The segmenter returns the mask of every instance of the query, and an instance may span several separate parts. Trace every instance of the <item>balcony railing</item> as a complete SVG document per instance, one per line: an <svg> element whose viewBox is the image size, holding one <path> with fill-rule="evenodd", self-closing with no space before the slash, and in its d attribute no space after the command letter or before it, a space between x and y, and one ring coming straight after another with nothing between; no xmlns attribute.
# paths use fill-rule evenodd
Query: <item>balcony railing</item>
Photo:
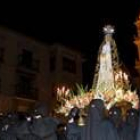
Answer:
<svg viewBox="0 0 140 140"><path fill-rule="evenodd" d="M32 71L39 72L39 60L33 60L35 59L31 60L27 60L23 59L23 57L24 56L20 55L18 57L18 65L17 63L18 68L26 69Z"/></svg>
<svg viewBox="0 0 140 140"><path fill-rule="evenodd" d="M36 88L31 88L28 90L26 90L23 88L22 87L20 84L17 84L16 87L16 96L19 97L25 98L28 99L32 99L37 100L38 98L38 89Z"/></svg>

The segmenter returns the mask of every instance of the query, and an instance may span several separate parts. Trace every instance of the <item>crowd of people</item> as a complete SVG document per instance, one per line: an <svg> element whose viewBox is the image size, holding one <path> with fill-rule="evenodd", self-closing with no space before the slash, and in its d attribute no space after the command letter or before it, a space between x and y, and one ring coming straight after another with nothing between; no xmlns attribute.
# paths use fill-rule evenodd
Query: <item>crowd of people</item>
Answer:
<svg viewBox="0 0 140 140"><path fill-rule="evenodd" d="M47 106L39 104L30 114L23 114L9 113L5 116L1 117L0 122L0 140L140 140L140 123L139 110L132 108L128 109L125 115L125 120L122 114L122 108L114 106L106 113L105 105L103 100L99 99L93 99L90 103L88 109L87 115L85 118L84 125L79 125L79 118L81 117L80 113L80 109L76 107L72 108L67 117L67 121L65 123L62 119L51 116L49 114Z"/></svg>

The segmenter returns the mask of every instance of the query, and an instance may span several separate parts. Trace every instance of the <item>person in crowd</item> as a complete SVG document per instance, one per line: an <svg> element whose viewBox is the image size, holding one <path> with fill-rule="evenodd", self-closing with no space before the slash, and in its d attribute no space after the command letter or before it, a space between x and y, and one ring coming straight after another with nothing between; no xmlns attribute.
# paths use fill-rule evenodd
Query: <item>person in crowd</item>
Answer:
<svg viewBox="0 0 140 140"><path fill-rule="evenodd" d="M122 133L123 122L122 111L120 107L114 106L112 107L111 107L109 111L108 116L110 120L114 125L116 128L120 138L120 140L122 136L121 132Z"/></svg>
<svg viewBox="0 0 140 140"><path fill-rule="evenodd" d="M82 140L119 140L119 137L116 129L114 125L107 119L106 120L105 113L105 108L104 101L100 99L94 99L90 102L88 115L86 121L86 122L82 135Z"/></svg>
<svg viewBox="0 0 140 140"><path fill-rule="evenodd" d="M11 125L7 130L8 134L12 134L12 135L16 136L17 140L41 140L41 138L37 136L36 135L31 133L30 129L31 125L31 121L33 120L27 118L30 116L27 117L26 114L20 114L18 117L18 121L15 125Z"/></svg>
<svg viewBox="0 0 140 140"><path fill-rule="evenodd" d="M128 110L126 114L126 118L123 128L122 132L123 140L135 140L136 139L136 135L138 123L138 118L139 114L138 116L138 110L137 110L133 108L132 108ZM138 140L140 139L140 138L139 136Z"/></svg>
<svg viewBox="0 0 140 140"><path fill-rule="evenodd" d="M80 116L80 109L77 107L73 107L70 112L68 116L68 122L66 126L66 139L69 140L81 140L81 137L82 127L78 125L78 121Z"/></svg>
<svg viewBox="0 0 140 140"><path fill-rule="evenodd" d="M2 117L4 118L0 121L3 121L1 123L0 136L0 140L17 140L17 138L15 134L16 133L11 133L8 131L10 127L11 128L17 121L17 115L14 113L8 112L10 113L5 114L7 115Z"/></svg>
<svg viewBox="0 0 140 140"><path fill-rule="evenodd" d="M61 123L59 125L58 123L57 130L57 140L66 140L66 135L65 128L66 128L65 124Z"/></svg>
<svg viewBox="0 0 140 140"><path fill-rule="evenodd" d="M46 104L42 103L38 105L37 105L34 111L32 124L30 128L31 132L37 136L38 136L43 139L46 140L57 140L57 127L60 122L58 119L54 118L49 116L48 108Z"/></svg>

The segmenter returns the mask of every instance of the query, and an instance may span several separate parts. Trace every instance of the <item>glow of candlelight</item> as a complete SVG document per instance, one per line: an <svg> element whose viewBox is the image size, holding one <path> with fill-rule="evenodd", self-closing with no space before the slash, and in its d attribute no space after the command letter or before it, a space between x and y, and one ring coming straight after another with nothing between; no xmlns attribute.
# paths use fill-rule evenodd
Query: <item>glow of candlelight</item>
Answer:
<svg viewBox="0 0 140 140"><path fill-rule="evenodd" d="M65 86L63 86L62 89L62 93L66 92L65 91Z"/></svg>
<svg viewBox="0 0 140 140"><path fill-rule="evenodd" d="M119 71L119 77L122 78L122 71Z"/></svg>
<svg viewBox="0 0 140 140"><path fill-rule="evenodd" d="M127 80L128 80L128 75L125 73L123 73L124 79Z"/></svg>
<svg viewBox="0 0 140 140"><path fill-rule="evenodd" d="M65 93L65 96L67 96L70 90L68 88Z"/></svg>
<svg viewBox="0 0 140 140"><path fill-rule="evenodd" d="M119 74L116 74L115 76L115 80L116 82L119 78Z"/></svg>

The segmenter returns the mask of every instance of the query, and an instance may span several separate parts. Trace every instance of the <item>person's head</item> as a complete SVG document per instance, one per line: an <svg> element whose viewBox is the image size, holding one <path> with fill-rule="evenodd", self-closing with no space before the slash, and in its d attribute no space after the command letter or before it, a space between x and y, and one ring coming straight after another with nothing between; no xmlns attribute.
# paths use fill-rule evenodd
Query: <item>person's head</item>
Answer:
<svg viewBox="0 0 140 140"><path fill-rule="evenodd" d="M8 113L7 114L7 119L9 119L9 121L12 125L12 123L16 123L18 120L18 115L14 112L10 112Z"/></svg>
<svg viewBox="0 0 140 140"><path fill-rule="evenodd" d="M65 124L60 123L60 124L57 125L57 132L61 132L65 130Z"/></svg>
<svg viewBox="0 0 140 140"><path fill-rule="evenodd" d="M98 110L102 110L101 111L105 109L104 101L101 99L93 99L92 101L91 99L90 106L91 107L95 106Z"/></svg>
<svg viewBox="0 0 140 140"><path fill-rule="evenodd" d="M117 126L121 123L122 119L122 111L120 107L112 106L114 107L110 108L109 113L109 119Z"/></svg>
<svg viewBox="0 0 140 140"><path fill-rule="evenodd" d="M92 100L91 101L89 107L89 115L93 118L94 116L94 119L100 119L104 117L105 115L105 108L104 101L100 99L94 99Z"/></svg>
<svg viewBox="0 0 140 140"><path fill-rule="evenodd" d="M34 111L34 115L48 116L49 112L48 111L48 107L46 103L40 103L36 105Z"/></svg>
<svg viewBox="0 0 140 140"><path fill-rule="evenodd" d="M135 127L137 125L139 114L138 115L138 110L137 110L133 108L132 108L128 110L126 114L126 124L127 122L130 126L131 125Z"/></svg>
<svg viewBox="0 0 140 140"><path fill-rule="evenodd" d="M77 107L73 107L70 111L68 117L69 121L70 119L74 119L74 121L78 120L80 113L80 109Z"/></svg>

